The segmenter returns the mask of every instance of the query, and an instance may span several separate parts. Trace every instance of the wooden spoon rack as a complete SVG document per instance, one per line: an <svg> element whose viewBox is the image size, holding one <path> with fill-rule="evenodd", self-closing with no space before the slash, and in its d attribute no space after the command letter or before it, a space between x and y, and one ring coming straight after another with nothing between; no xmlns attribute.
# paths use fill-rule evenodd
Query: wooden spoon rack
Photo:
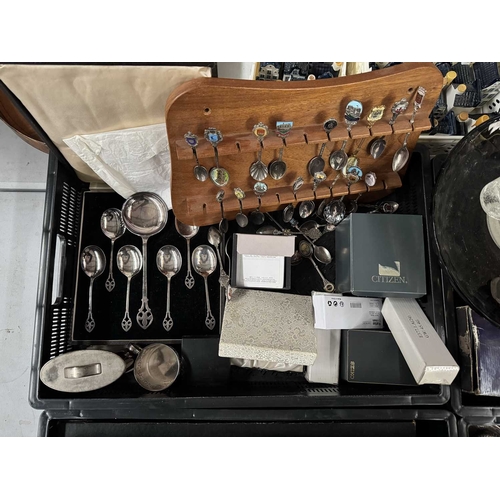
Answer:
<svg viewBox="0 0 500 500"><path fill-rule="evenodd" d="M371 171L377 174L377 184L369 188L363 180L348 187L346 181L340 178L334 187L334 196L365 194L361 201L372 201L387 195L390 190L400 187L405 168L398 172L392 172L392 159L397 150L402 146L406 133L411 132L407 144L411 154L421 132L430 128L429 115L442 89L442 74L432 63L405 63L382 70L343 78L296 82L275 82L200 78L181 85L170 95L166 105L166 125L171 155L171 190L174 215L183 223L201 226L217 223L221 217L220 206L215 197L220 188L209 179L202 183L194 177L193 169L196 164L192 149L185 143L184 134L190 131L199 137L197 154L201 164L209 170L215 165L214 149L204 138L204 130L212 126L222 132L223 140L218 146L219 162L230 174L230 182L225 186L224 211L228 219L233 220L239 211L239 204L233 190L238 187L247 193L243 203L244 212L248 213L257 208L258 200L253 191L255 181L249 174L250 165L256 160L260 145L251 128L261 121L269 127L269 133L263 142L262 162L268 164L277 157L283 142L275 133L276 121L293 121L294 126L286 141L283 157L288 169L283 179L275 180L269 176L264 180L269 189L262 198L261 210L265 212L284 208L288 203L314 199L313 180L307 169L308 160L318 154L322 143L328 142L324 154L326 179L317 189L315 199L330 198L330 186L337 173L329 166L328 159L330 152L340 149L343 139L349 139L345 149L348 155L355 151L361 139L366 138L358 154L359 166L365 174ZM364 104L361 119L348 134L344 119L345 109L348 102L354 99ZM410 105L393 126L389 125L392 104L404 97L408 99ZM381 157L375 160L368 154L372 140L385 135L387 145ZM381 104L386 106L383 118L370 129L365 119L373 107ZM427 92L421 109L417 112L414 124L410 123L416 91L421 85ZM328 118L335 118L339 124L330 134L330 141L322 126ZM306 181L294 198L292 184L299 175Z"/></svg>

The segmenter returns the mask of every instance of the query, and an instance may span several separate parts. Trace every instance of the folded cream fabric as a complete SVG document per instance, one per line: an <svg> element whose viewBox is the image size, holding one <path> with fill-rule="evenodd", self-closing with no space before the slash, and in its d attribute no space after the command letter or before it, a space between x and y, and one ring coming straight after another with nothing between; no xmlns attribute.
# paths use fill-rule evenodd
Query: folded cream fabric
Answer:
<svg viewBox="0 0 500 500"><path fill-rule="evenodd" d="M141 127L165 122L165 105L169 95L179 85L192 79L211 76L211 69L207 67L170 66L86 65L71 65L51 64L45 65L1 64L0 69L0 78L25 106L82 179L89 182L99 179L95 173L62 139L71 137Z"/></svg>

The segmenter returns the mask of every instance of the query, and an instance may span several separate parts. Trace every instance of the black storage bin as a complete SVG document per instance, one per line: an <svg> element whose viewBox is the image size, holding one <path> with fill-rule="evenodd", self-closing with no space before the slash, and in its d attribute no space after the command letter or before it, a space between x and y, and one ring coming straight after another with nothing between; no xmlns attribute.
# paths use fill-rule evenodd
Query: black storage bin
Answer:
<svg viewBox="0 0 500 500"><path fill-rule="evenodd" d="M458 426L458 437L500 437L500 417L469 416L458 419L457 428Z"/></svg>
<svg viewBox="0 0 500 500"><path fill-rule="evenodd" d="M114 436L127 437L136 436L147 437L262 436L341 437L361 436L365 437L378 436L457 437L457 426L455 417L452 413L442 410L416 409L319 409L313 410L289 409L285 411L276 409L264 410L257 409L245 410L196 410L178 409L170 412L168 417L157 416L153 419L148 419L136 411L125 412L84 412L83 419L80 413L50 411L42 413L39 423L39 437L98 437Z"/></svg>
<svg viewBox="0 0 500 500"><path fill-rule="evenodd" d="M189 387L177 381L168 391L151 394L142 389L135 381L132 374L128 374L109 386L94 392L75 394L61 393L50 389L41 383L39 377L40 368L51 358L76 348L70 341L80 228L80 219L83 194L90 187L78 179L74 172L65 162L50 156L40 266L40 271L30 392L30 403L37 409L66 410L77 409L81 411L96 409L108 410L147 411L149 416L180 408L292 407L354 407L440 405L447 402L450 394L449 387L430 385L411 387L350 384L341 382L339 386L309 384L300 373L282 373L232 367L229 383L213 388ZM403 186L388 198L400 202L400 213L419 214L424 217L426 250L427 284L428 295L418 300L441 338L445 339L440 269L432 244L430 221L432 186L433 182L428 150L420 145L412 156ZM55 261L57 241L62 237L66 240L64 280L59 283L55 271L60 265Z"/></svg>

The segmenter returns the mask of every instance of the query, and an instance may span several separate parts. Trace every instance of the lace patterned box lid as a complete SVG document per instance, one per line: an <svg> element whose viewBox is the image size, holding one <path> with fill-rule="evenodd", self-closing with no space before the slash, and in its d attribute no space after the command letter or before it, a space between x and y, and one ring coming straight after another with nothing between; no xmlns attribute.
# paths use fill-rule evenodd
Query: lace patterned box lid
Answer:
<svg viewBox="0 0 500 500"><path fill-rule="evenodd" d="M264 361L311 365L315 362L317 352L314 331L314 324L312 300L310 296L304 296L246 289L235 289L232 298L226 306L223 319L219 349L219 356L251 359Z"/></svg>

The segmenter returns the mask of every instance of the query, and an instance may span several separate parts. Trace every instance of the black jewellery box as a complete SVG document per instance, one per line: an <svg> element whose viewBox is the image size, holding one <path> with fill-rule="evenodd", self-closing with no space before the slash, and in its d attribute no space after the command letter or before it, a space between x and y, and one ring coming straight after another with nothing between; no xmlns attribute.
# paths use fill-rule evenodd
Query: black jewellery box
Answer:
<svg viewBox="0 0 500 500"><path fill-rule="evenodd" d="M360 296L377 297L394 297L415 298L424 296L426 292L425 248L423 234L423 221L421 215L369 214L353 213L336 228L336 283L338 291Z"/></svg>

